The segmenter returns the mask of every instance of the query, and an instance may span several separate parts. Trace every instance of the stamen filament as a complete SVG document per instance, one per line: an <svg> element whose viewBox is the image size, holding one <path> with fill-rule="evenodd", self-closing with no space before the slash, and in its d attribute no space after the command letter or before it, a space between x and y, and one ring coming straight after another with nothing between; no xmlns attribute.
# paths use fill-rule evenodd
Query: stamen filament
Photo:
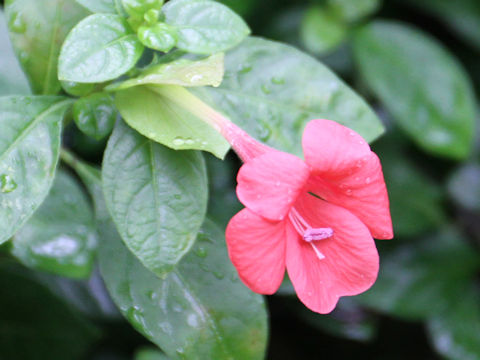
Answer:
<svg viewBox="0 0 480 360"><path fill-rule="evenodd" d="M332 228L312 228L308 223L299 213L295 208L292 208L289 214L289 218L292 224L295 229L302 237L304 241L309 243L312 247L317 257L321 260L325 258L325 257L318 249L314 242L332 237L334 232Z"/></svg>
<svg viewBox="0 0 480 360"><path fill-rule="evenodd" d="M314 250L317 256L320 260L324 259L325 257L316 247L314 244L314 243L311 242L310 244Z"/></svg>

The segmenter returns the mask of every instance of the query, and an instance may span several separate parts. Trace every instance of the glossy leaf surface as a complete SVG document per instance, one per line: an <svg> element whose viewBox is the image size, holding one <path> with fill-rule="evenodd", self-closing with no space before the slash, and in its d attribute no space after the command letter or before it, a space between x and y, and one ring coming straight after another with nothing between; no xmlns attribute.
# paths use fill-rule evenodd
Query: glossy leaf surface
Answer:
<svg viewBox="0 0 480 360"><path fill-rule="evenodd" d="M89 83L94 82L102 82L113 79L123 74L132 68L140 57L143 51L143 46L124 19L120 15L110 14L93 14L82 21L70 32L62 47L59 60L59 79L64 80Z"/></svg>
<svg viewBox="0 0 480 360"><path fill-rule="evenodd" d="M30 91L27 79L22 71L13 51L13 49L9 38L7 25L3 11L0 10L0 70L1 68L0 77L0 96L15 94L29 94Z"/></svg>
<svg viewBox="0 0 480 360"><path fill-rule="evenodd" d="M477 289L470 287L463 288L460 295L456 301L452 302L450 307L443 314L434 317L427 322L427 328L429 332L431 340L435 348L440 354L449 359L456 360L478 359L480 355L480 295Z"/></svg>
<svg viewBox="0 0 480 360"><path fill-rule="evenodd" d="M232 48L239 44L250 32L248 27L241 17L236 14L227 7L217 2L209 0L171 0L166 3L162 9L166 17L166 23L177 27L179 36L177 46L180 49L188 52L202 54L210 54L227 50Z"/></svg>
<svg viewBox="0 0 480 360"><path fill-rule="evenodd" d="M142 136L119 120L109 141L104 158L102 172L104 193L107 205L121 235L128 247L141 261L145 266L157 274L163 276L173 269L194 243L198 231L204 219L207 202L207 184L205 164L201 153L190 151L175 151L158 144Z"/></svg>
<svg viewBox="0 0 480 360"><path fill-rule="evenodd" d="M323 65L313 58L287 45L258 38L249 38L236 48L228 53L225 60L226 70L224 80L218 88L204 88L195 93L216 107L238 125L255 137L277 148L298 154L302 154L300 139L304 126L309 120L321 118L334 120L355 130L370 142L383 132L383 128L379 120L367 104L335 75Z"/></svg>
<svg viewBox="0 0 480 360"><path fill-rule="evenodd" d="M59 97L45 96L40 97L26 96L12 96L0 98L0 162L0 230L0 243L5 242L22 226L41 204L47 195L52 184L59 155L61 127L64 113L70 104L70 101Z"/></svg>
<svg viewBox="0 0 480 360"><path fill-rule="evenodd" d="M376 21L360 30L356 35L354 43L354 54L361 74L368 86L392 114L397 122L418 145L429 152L442 156L454 158L463 158L470 152L473 138L473 125L475 116L474 97L469 79L456 59L436 41L415 28L399 23L383 21Z"/></svg>
<svg viewBox="0 0 480 360"><path fill-rule="evenodd" d="M65 172L61 171L56 174L55 180L47 198L39 209L21 229L14 236L12 252L21 262L32 268L75 278L84 278L89 276L92 270L94 253L96 246L95 224L93 214L86 195L73 178Z"/></svg>
<svg viewBox="0 0 480 360"><path fill-rule="evenodd" d="M175 150L196 149L208 151L221 159L229 149L229 145L223 137L212 127L162 95L162 91L168 91L174 87L165 87L159 92L160 88L139 86L120 91L116 95L116 105L125 121L133 128L145 136Z"/></svg>
<svg viewBox="0 0 480 360"><path fill-rule="evenodd" d="M75 0L8 0L6 4L6 13L13 45L22 66L29 80L34 93L43 94L57 94L61 88L57 75L57 67L60 48L69 31L83 18L88 14L83 7L77 4Z"/></svg>
<svg viewBox="0 0 480 360"><path fill-rule="evenodd" d="M79 4L83 6L90 11L94 13L121 13L120 8L121 10L121 0L76 0Z"/></svg>
<svg viewBox="0 0 480 360"><path fill-rule="evenodd" d="M210 221L206 221L193 248L174 271L162 280L146 269L125 247L117 235L113 226L107 223L101 229L100 265L107 286L114 300L122 312L135 328L160 347L172 359L243 359L248 360L263 359L266 339L266 314L262 297L249 291L239 280L236 271L229 261L222 232ZM114 259L110 254L116 254Z"/></svg>
<svg viewBox="0 0 480 360"><path fill-rule="evenodd" d="M127 80L118 84L111 85L109 88L112 90L118 90L140 85L178 85L187 87L196 86L219 86L222 81L224 73L224 57L223 53L219 53L200 60L195 61L183 58L178 59L170 62L157 64L146 69L138 77Z"/></svg>
<svg viewBox="0 0 480 360"><path fill-rule="evenodd" d="M409 244L387 253L381 253L382 263L377 281L369 291L357 297L363 303L368 306L387 313L410 319L421 319L446 313L453 302L458 301L458 297L465 285L469 283L480 265L480 260L475 252L471 248L464 237L454 228L444 229L432 236L426 238L422 241Z"/></svg>

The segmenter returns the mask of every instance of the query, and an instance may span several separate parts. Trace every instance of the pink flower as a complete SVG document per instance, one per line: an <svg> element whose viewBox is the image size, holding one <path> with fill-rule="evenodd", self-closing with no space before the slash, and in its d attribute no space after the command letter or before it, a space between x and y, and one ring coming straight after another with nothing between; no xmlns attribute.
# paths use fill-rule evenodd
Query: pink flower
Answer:
<svg viewBox="0 0 480 360"><path fill-rule="evenodd" d="M272 294L280 287L286 268L299 299L314 312L327 313L333 310L340 297L362 293L372 286L378 274L379 260L373 237L380 239L389 239L393 237L388 198L379 159L362 137L355 132L335 122L327 120L313 120L306 125L302 141L305 161L293 155L275 150L257 142L231 123L221 130L245 163L238 173L237 196L246 207L230 220L226 232L229 255L238 272L241 279L251 290L263 294Z"/></svg>

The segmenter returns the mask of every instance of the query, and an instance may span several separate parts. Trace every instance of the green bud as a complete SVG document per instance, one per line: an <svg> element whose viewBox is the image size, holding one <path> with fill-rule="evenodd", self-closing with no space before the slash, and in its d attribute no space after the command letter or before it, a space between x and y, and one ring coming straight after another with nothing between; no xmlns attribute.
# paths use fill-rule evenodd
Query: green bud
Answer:
<svg viewBox="0 0 480 360"><path fill-rule="evenodd" d="M160 10L163 4L163 0L122 0L123 7L130 17L137 17L143 18L144 14L151 9Z"/></svg>
<svg viewBox="0 0 480 360"><path fill-rule="evenodd" d="M170 51L176 44L178 40L178 36L176 28L172 26L168 25L164 23L158 23L152 26L140 26L137 33L139 40L147 47L157 50L161 51L166 52Z"/></svg>

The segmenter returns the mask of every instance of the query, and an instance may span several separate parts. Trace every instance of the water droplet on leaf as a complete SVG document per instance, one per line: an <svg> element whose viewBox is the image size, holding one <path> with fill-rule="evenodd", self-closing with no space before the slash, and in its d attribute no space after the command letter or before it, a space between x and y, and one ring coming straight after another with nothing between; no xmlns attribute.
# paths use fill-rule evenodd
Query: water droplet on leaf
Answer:
<svg viewBox="0 0 480 360"><path fill-rule="evenodd" d="M24 33L26 30L26 24L24 20L22 18L21 14L17 12L18 13L13 13L10 19L9 23L9 27L13 32L20 33Z"/></svg>
<svg viewBox="0 0 480 360"><path fill-rule="evenodd" d="M275 84L280 85L285 83L285 80L283 78L277 77L273 77L271 80L271 82Z"/></svg>
<svg viewBox="0 0 480 360"><path fill-rule="evenodd" d="M195 254L200 257L203 258L207 256L207 251L204 247L200 247L194 251Z"/></svg>
<svg viewBox="0 0 480 360"><path fill-rule="evenodd" d="M177 138L174 138L172 142L173 144L173 145L177 146L181 146L185 144L185 140L184 139L180 137L175 137Z"/></svg>
<svg viewBox="0 0 480 360"><path fill-rule="evenodd" d="M11 176L6 174L2 174L0 177L0 191L3 193L9 193L13 191L17 188L17 184L16 183Z"/></svg>
<svg viewBox="0 0 480 360"><path fill-rule="evenodd" d="M266 94L270 94L271 92L271 90L267 87L269 86L263 85L261 87L262 91Z"/></svg>

